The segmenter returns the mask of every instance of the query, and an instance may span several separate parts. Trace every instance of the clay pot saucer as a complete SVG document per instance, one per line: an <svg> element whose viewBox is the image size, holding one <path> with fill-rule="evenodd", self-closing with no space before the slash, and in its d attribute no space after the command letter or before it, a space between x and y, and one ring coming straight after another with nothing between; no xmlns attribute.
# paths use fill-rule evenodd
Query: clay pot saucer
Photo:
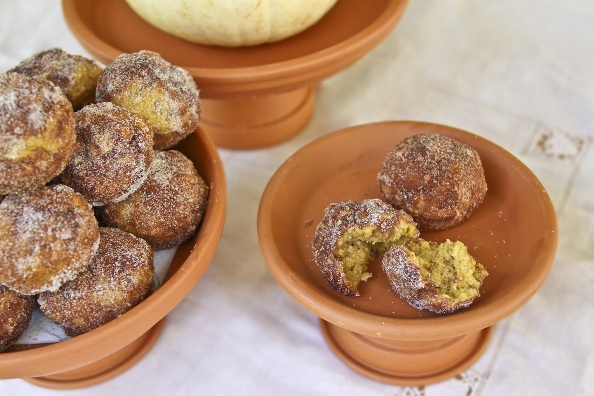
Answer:
<svg viewBox="0 0 594 396"><path fill-rule="evenodd" d="M479 357L487 345L492 326L521 307L537 290L549 272L554 259L557 243L557 224L553 206L543 186L531 171L515 157L497 145L476 135L450 127L426 123L397 121L356 126L323 137L303 147L285 162L272 177L261 198L258 216L258 233L261 250L271 272L279 283L295 300L320 317L322 331L331 349L345 363L358 372L377 380L392 384L418 386L446 380L465 370ZM421 133L440 133L468 144L479 152L484 165L488 187L487 197L471 217L460 226L446 231L421 233L425 239L442 242L447 238L464 242L473 256L486 267L489 273L481 288L481 296L469 307L448 316L414 309L392 291L378 259L371 263L372 278L359 285L360 297L347 297L337 292L326 283L313 259L312 242L315 230L328 204L348 200L359 201L368 198L381 198L376 180L377 173L389 148L405 137Z"/></svg>
<svg viewBox="0 0 594 396"><path fill-rule="evenodd" d="M312 116L315 98L315 85L357 61L390 33L404 12L408 0L376 0L362 5L355 1L341 0L317 23L305 31L280 42L252 47L228 48L195 44L178 38L157 29L143 20L122 0L87 1L63 0L62 5L66 21L76 38L100 62L107 64L123 52L134 52L144 49L156 51L173 64L184 67L193 75L201 91L203 115L202 126L220 148L249 149L273 145L282 142L300 131Z"/></svg>
<svg viewBox="0 0 594 396"><path fill-rule="evenodd" d="M80 388L100 383L116 376L133 365L148 352L158 338L164 322L164 318L194 287L212 260L222 235L226 214L226 189L224 172L216 147L212 140L201 129L189 136L173 148L180 151L193 161L199 173L211 188L208 207L196 235L178 248L167 274L166 281L148 298L121 316L87 333L58 343L40 346L34 345L16 348L0 354L0 379L21 378L38 386L60 389Z"/></svg>

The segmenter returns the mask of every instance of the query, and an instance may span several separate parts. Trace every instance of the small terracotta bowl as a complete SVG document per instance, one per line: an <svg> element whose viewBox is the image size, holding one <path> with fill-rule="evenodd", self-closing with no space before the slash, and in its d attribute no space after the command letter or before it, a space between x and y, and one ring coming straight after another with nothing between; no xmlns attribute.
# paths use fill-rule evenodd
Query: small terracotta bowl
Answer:
<svg viewBox="0 0 594 396"><path fill-rule="evenodd" d="M278 282L295 300L320 317L322 331L332 351L345 363L358 372L376 380L397 385L424 385L449 379L468 368L481 354L488 343L492 325L517 310L534 294L545 279L553 263L557 242L557 224L553 206L543 186L531 171L513 155L491 142L471 133L441 125L405 121L379 123L357 126L327 135L303 147L285 162L272 177L261 198L258 216L258 233L261 250L270 270ZM388 150L403 138L420 133L440 133L465 143L477 150L483 162L489 191L484 201L465 223L447 231L421 233L425 239L441 242L447 238L464 242L473 256L486 267L489 273L481 288L481 294L470 307L449 315L441 315L412 308L392 290L378 258L370 264L371 279L359 285L360 297L347 297L337 292L326 283L313 259L312 242L315 230L329 204L346 200L359 201L368 198L382 198L375 178Z"/></svg>
<svg viewBox="0 0 594 396"><path fill-rule="evenodd" d="M316 84L354 63L383 40L393 29L403 14L409 0L375 0L364 5L353 1L341 0L317 23L301 33L279 42L251 47L229 48L195 44L163 32L144 21L122 0L85 1L62 0L64 15L70 29L86 50L102 63L109 64L119 55L144 49L156 51L171 63L186 68L195 79L201 91L203 115L202 126L214 140L217 146L235 149L251 149L277 144L293 136L305 126L313 114Z"/></svg>
<svg viewBox="0 0 594 396"><path fill-rule="evenodd" d="M181 151L193 161L199 173L210 187L209 204L196 235L178 248L164 282L152 295L123 315L89 332L56 344L21 346L0 354L0 379L19 378L42 387L61 389L71 389L93 385L113 378L133 365L148 352L158 338L164 322L164 318L194 287L212 260L222 235L226 214L226 188L224 172L216 147L212 140L199 128L196 133L189 136L173 148Z"/></svg>

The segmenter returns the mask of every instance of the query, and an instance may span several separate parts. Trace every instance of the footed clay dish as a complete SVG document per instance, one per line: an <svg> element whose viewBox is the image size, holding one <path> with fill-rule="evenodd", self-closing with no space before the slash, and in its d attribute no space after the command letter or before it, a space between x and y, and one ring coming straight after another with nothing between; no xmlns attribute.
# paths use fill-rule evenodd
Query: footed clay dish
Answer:
<svg viewBox="0 0 594 396"><path fill-rule="evenodd" d="M193 161L199 173L210 187L208 208L195 235L177 249L164 283L141 303L119 317L91 331L55 344L35 345L20 345L0 354L0 379L19 378L46 388L68 389L90 386L114 377L133 365L148 352L158 338L164 322L164 318L194 287L212 260L222 235L226 213L226 189L224 171L216 147L210 138L200 128L173 148L180 151Z"/></svg>
<svg viewBox="0 0 594 396"><path fill-rule="evenodd" d="M447 126L417 122L394 121L357 126L327 135L303 147L285 162L272 177L261 198L258 215L258 234L261 250L271 272L279 283L295 300L320 317L322 331L332 351L345 363L356 371L379 381L401 385L423 385L448 379L467 369L481 354L488 343L492 326L521 307L538 289L548 274L554 259L557 243L557 226L554 208L542 184L526 166L506 150L477 135ZM325 281L313 258L312 241L316 228L329 204L346 200L359 201L368 198L381 198L376 176L388 150L403 138L420 133L440 133L473 147L481 156L488 186L486 198L467 221L456 227L445 231L420 233L424 239L441 242L447 238L464 242L473 256L490 272L480 289L481 295L468 307L447 316L412 308L392 290L378 258L368 266L373 277L359 285L360 297L347 297L332 289Z"/></svg>
<svg viewBox="0 0 594 396"><path fill-rule="evenodd" d="M273 145L290 138L304 127L313 114L316 84L352 64L381 42L393 29L403 14L409 0L375 0L362 6L357 2L341 0L318 22L299 34L278 42L250 47L229 48L196 44L163 32L144 21L122 0L87 1L61 0L65 19L76 38L100 62L107 64L123 52L134 52L144 49L160 53L167 61L187 69L195 79L201 91L203 119L201 125L218 146L236 149L248 149Z"/></svg>

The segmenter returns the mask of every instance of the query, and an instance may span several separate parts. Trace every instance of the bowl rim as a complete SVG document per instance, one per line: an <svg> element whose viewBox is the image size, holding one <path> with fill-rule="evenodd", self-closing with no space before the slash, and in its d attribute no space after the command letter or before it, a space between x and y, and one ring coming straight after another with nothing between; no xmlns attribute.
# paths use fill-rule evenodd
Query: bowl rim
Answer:
<svg viewBox="0 0 594 396"><path fill-rule="evenodd" d="M261 252L270 271L278 283L299 303L322 319L344 328L363 335L404 340L444 339L471 333L488 327L520 308L538 289L547 276L554 261L558 239L557 220L553 205L544 187L531 170L521 161L508 151L491 141L478 135L446 125L425 122L405 121L383 121L349 127L326 135L307 144L288 158L276 171L265 188L258 208L257 227ZM319 146L352 134L363 133L378 126L389 125L394 128L414 124L444 128L457 134L465 134L496 150L507 161L522 172L528 183L532 184L547 209L547 222L551 231L546 249L540 257L543 264L531 267L531 275L522 278L506 306L498 310L491 309L493 303L447 315L425 318L397 318L377 315L346 306L337 299L329 298L325 292L318 288L308 286L308 280L292 269L274 243L275 230L271 228L272 209L276 195L283 185L283 178L290 168L298 166L301 161L306 161ZM432 328L430 336L420 330L429 326Z"/></svg>
<svg viewBox="0 0 594 396"><path fill-rule="evenodd" d="M227 197L225 174L216 146L204 131L199 126L195 133L185 138L199 143L208 157L201 166L206 166L207 161L212 165L201 175L209 185L209 204L196 234L192 239L193 243L187 242L179 248L182 255L189 249L192 249L179 268L175 270L158 289L139 304L120 316L91 331L63 341L23 350L9 351L0 353L0 378L27 378L53 374L70 370L95 362L127 346L147 331L168 314L192 289L210 264L222 235L226 215ZM140 329L133 334L125 335L121 328L133 322Z"/></svg>
<svg viewBox="0 0 594 396"><path fill-rule="evenodd" d="M318 51L291 59L264 65L237 67L197 67L190 65L180 65L190 72L194 77L200 79L202 87L216 84L233 86L266 82L266 88L275 85L289 83L285 80L301 74L303 80L321 79L318 75L323 69L339 70L365 54L369 49L377 44L391 31L403 14L410 0L384 0L387 5L378 18L358 32L341 42ZM124 52L102 39L87 24L78 11L78 7L84 3L76 0L62 0L63 13L68 26L76 37L87 50L104 62L108 63ZM338 0L334 7L351 3L346 0ZM102 6L103 2L98 2L96 6ZM241 47L242 52L248 47ZM347 54L355 55L354 59ZM277 45L283 45L281 40ZM194 44L199 47L204 45Z"/></svg>

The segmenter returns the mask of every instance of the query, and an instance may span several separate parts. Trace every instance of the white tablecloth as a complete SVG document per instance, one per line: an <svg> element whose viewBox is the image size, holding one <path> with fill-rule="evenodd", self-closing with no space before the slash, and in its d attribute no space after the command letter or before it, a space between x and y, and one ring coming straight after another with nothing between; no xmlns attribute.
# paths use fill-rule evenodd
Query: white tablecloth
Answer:
<svg viewBox="0 0 594 396"><path fill-rule="evenodd" d="M475 0L412 0L400 24L380 45L354 65L319 85L315 115L304 131L291 140L271 148L245 152L220 149L228 180L228 217L221 244L209 268L194 290L167 318L165 329L153 349L134 367L107 383L67 394L102 395L331 395L585 395L594 393L594 305L590 299L594 277L594 149L594 3L590 0ZM560 240L556 261L545 284L525 306L495 327L494 337L481 359L460 377L423 388L404 388L377 383L353 372L331 353L319 330L317 317L292 300L271 276L260 253L256 231L256 213L261 194L271 175L290 154L314 139L338 129L369 122L400 119L430 121L473 131L505 147L528 165L547 188L558 214ZM0 73L34 53L53 47L88 56L65 25L59 0L0 0ZM0 381L0 395L47 395L64 393L43 389L16 379Z"/></svg>

